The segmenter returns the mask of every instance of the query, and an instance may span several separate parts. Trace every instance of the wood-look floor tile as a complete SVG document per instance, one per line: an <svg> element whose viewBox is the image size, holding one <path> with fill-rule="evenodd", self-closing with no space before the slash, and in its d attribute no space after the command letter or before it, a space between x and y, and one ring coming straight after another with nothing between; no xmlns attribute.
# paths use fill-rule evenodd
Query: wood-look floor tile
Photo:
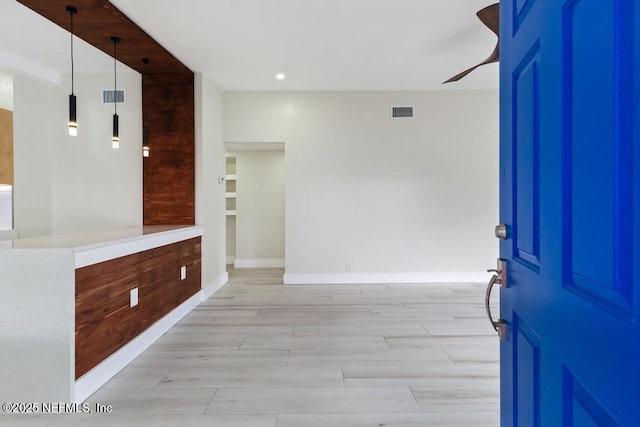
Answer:
<svg viewBox="0 0 640 427"><path fill-rule="evenodd" d="M165 389L107 389L101 388L87 400L92 406L96 403L113 406L113 415L138 414L142 413L153 414L203 414L215 393L216 389L201 389L197 388L185 390Z"/></svg>
<svg viewBox="0 0 640 427"><path fill-rule="evenodd" d="M335 320L334 316L311 316L297 315L295 316L270 316L248 317L217 317L211 324L215 326L271 326L294 325L335 325Z"/></svg>
<svg viewBox="0 0 640 427"><path fill-rule="evenodd" d="M467 412L442 412L440 413L383 414L282 414L278 416L277 427L369 427L378 426L401 427L495 427L499 425L499 417L497 412L479 412L475 413Z"/></svg>
<svg viewBox="0 0 640 427"><path fill-rule="evenodd" d="M277 326L265 325L260 326L256 325L252 326L214 325L175 325L166 335L185 335L193 337L203 336L210 337L260 337L283 336L291 336L293 331L293 326L275 325Z"/></svg>
<svg viewBox="0 0 640 427"><path fill-rule="evenodd" d="M455 293L450 288L450 286L433 286L429 284L422 284L412 287L405 288L401 287L390 287L393 285L388 285L388 288L384 290L364 290L360 292L365 296L381 296L388 295L398 297L409 297L413 296L418 297L422 297L435 294L440 294L451 295Z"/></svg>
<svg viewBox="0 0 640 427"><path fill-rule="evenodd" d="M19 415L8 415L4 413L0 413L0 426L13 427L43 427L51 425L50 423L60 417L58 415L54 416L27 415L23 414Z"/></svg>
<svg viewBox="0 0 640 427"><path fill-rule="evenodd" d="M499 345L497 341L492 345L488 345L480 347L472 347L461 345L452 345L444 346L443 349L455 363L472 362L479 363L477 362L493 363L497 364L499 361Z"/></svg>
<svg viewBox="0 0 640 427"><path fill-rule="evenodd" d="M433 283L406 283L404 284L400 283L388 284L387 287L392 290L422 289L442 289L451 291L456 290L461 290L472 291L476 290L475 285L468 283L439 283L435 282Z"/></svg>
<svg viewBox="0 0 640 427"><path fill-rule="evenodd" d="M298 307L298 300L284 300L277 298L263 298L251 297L249 298L237 297L231 298L218 298L211 300L208 306L229 308L238 307L242 307L246 309L259 309L267 307L287 308L288 307L294 308Z"/></svg>
<svg viewBox="0 0 640 427"><path fill-rule="evenodd" d="M153 388L158 384L169 371L170 367L136 367L130 365L126 367L102 387L107 388Z"/></svg>
<svg viewBox="0 0 640 427"><path fill-rule="evenodd" d="M445 352L438 348L432 348L427 350L421 349L390 349L368 350L364 352L360 350L290 350L286 366L367 366L418 365L422 364L435 365L451 365L454 363Z"/></svg>
<svg viewBox="0 0 640 427"><path fill-rule="evenodd" d="M12 426L134 425L138 426L313 427L415 426L486 427L499 425L499 344L485 317L483 301L485 284L444 284L282 285L283 269L231 269L229 282L195 309L88 400L114 405L114 412L108 416L77 416L18 418L0 416L0 426L7 419Z"/></svg>
<svg viewBox="0 0 640 427"><path fill-rule="evenodd" d="M234 414L239 413L359 413L364 412L373 413L382 412L389 413L398 412L402 413L421 412L409 388L405 387L309 387L287 388L280 388L225 388L218 390L207 410L207 414L218 413Z"/></svg>
<svg viewBox="0 0 640 427"><path fill-rule="evenodd" d="M328 387L344 385L342 373L340 367L250 367L217 369L185 368L178 367L171 370L158 384L157 388L212 388L235 387Z"/></svg>
<svg viewBox="0 0 640 427"><path fill-rule="evenodd" d="M348 307L352 307L356 308L360 307L381 306L393 306L402 307L402 301L398 298L382 298L346 297L337 299L332 298L328 301L315 299L309 299L303 303L302 300L299 306L302 307Z"/></svg>
<svg viewBox="0 0 640 427"><path fill-rule="evenodd" d="M496 387L499 374L498 370L484 364L466 364L462 365L448 364L431 364L427 365L394 365L372 366L343 366L344 380L346 386L405 386L428 385L458 385L465 386L470 383L488 382L492 387Z"/></svg>
<svg viewBox="0 0 640 427"><path fill-rule="evenodd" d="M147 368L157 367L164 368L178 367L209 368L223 369L230 368L244 368L266 366L271 366L275 367L287 365L288 351L174 351L146 351L129 365L130 367Z"/></svg>
<svg viewBox="0 0 640 427"><path fill-rule="evenodd" d="M493 336L467 335L457 335L453 336L417 336L395 337L389 337L385 339L390 348L423 348L442 347L451 345L454 346L466 346L472 348L480 349L497 344L497 338Z"/></svg>
<svg viewBox="0 0 640 427"><path fill-rule="evenodd" d="M496 336L496 332L491 327L488 321L465 321L437 322L427 323L423 324L424 328L433 336L452 336L459 335L466 336L473 335Z"/></svg>
<svg viewBox="0 0 640 427"><path fill-rule="evenodd" d="M100 416L95 414L88 416L65 416L57 417L46 427L84 427L88 425L95 427L113 426L158 427L173 427L177 426L184 427L275 427L277 415L161 415L150 415L146 414L134 415L116 415Z"/></svg>
<svg viewBox="0 0 640 427"><path fill-rule="evenodd" d="M193 310L179 321L176 325L189 324L207 324L212 322L216 318L216 314L209 310Z"/></svg>
<svg viewBox="0 0 640 427"><path fill-rule="evenodd" d="M386 349L388 347L383 337L274 337L272 338L245 338L240 347L240 351L247 350L303 350L316 349L320 350L329 349L359 349L363 350L378 349Z"/></svg>
<svg viewBox="0 0 640 427"><path fill-rule="evenodd" d="M371 325L365 325L353 326L349 325L333 326L295 326L293 332L293 337L352 337L375 336L385 336L428 335L427 331L419 324L397 323L399 324L379 325L381 324Z"/></svg>
<svg viewBox="0 0 640 427"><path fill-rule="evenodd" d="M225 318L236 317L246 317L250 318L255 317L258 315L259 310L230 309L210 308L199 310L201 312L209 313L216 318L220 318L221 317ZM195 309L192 313L196 312Z"/></svg>
<svg viewBox="0 0 640 427"><path fill-rule="evenodd" d="M499 409L499 403L498 378L494 381L489 383L477 382L470 382L464 386L458 384L446 385L410 387L423 412L476 412L486 410L491 408L497 412Z"/></svg>
<svg viewBox="0 0 640 427"><path fill-rule="evenodd" d="M328 290L331 291L335 290L338 291L342 291L346 290L350 291L357 290L361 291L364 290L383 290L388 289L386 285L382 284L317 284L313 285L301 285L301 291L317 291L319 290L324 291Z"/></svg>
<svg viewBox="0 0 640 427"><path fill-rule="evenodd" d="M183 334L165 334L157 341L149 347L148 351L161 351L184 350L196 351L200 350L204 351L219 350L237 350L244 339L240 337L230 338L217 338L213 339L207 336L191 336Z"/></svg>
<svg viewBox="0 0 640 427"><path fill-rule="evenodd" d="M363 315L372 315L371 309L366 307L348 307L332 306L330 307L321 307L323 308L314 307L298 308L300 307L290 308L263 308L259 310L259 317L265 316L265 317L298 316L340 316Z"/></svg>
<svg viewBox="0 0 640 427"><path fill-rule="evenodd" d="M424 325L434 321L456 321L457 319L449 315L427 313L413 314L415 313L405 314L400 312L395 314L379 314L356 316L355 315L349 316L336 317L335 321L336 325L348 325L357 326L361 325L376 326L383 326L391 324L404 323L418 323Z"/></svg>

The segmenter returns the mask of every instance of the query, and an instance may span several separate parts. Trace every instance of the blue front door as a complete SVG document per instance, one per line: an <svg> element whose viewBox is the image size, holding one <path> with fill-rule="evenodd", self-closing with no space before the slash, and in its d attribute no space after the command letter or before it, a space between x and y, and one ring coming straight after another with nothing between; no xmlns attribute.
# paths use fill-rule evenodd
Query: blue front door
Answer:
<svg viewBox="0 0 640 427"><path fill-rule="evenodd" d="M640 426L640 0L507 0L501 2L500 61L501 82L500 215L507 228L506 240L500 242L500 255L506 262L507 287L501 290L501 318L506 324L506 340L501 343L501 426L580 427L603 426Z"/></svg>

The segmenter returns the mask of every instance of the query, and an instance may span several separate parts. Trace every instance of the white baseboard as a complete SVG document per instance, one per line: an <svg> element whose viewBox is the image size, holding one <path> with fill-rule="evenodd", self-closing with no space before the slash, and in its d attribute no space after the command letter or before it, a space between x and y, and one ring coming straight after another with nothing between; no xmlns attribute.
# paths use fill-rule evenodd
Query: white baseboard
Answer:
<svg viewBox="0 0 640 427"><path fill-rule="evenodd" d="M0 230L0 241L11 240L17 239L17 230L13 229L14 230Z"/></svg>
<svg viewBox="0 0 640 427"><path fill-rule="evenodd" d="M235 259L234 264L234 268L281 268L285 266L285 259Z"/></svg>
<svg viewBox="0 0 640 427"><path fill-rule="evenodd" d="M211 283L207 285L203 288L203 302L209 298L218 290L228 282L228 273L224 272L215 280Z"/></svg>
<svg viewBox="0 0 640 427"><path fill-rule="evenodd" d="M227 256L226 259L226 265L230 265L234 264L235 258L234 256Z"/></svg>
<svg viewBox="0 0 640 427"><path fill-rule="evenodd" d="M306 274L284 273L284 284L298 285L311 284L375 284L398 283L456 283L485 282L489 280L490 276L487 272L436 272L426 273L358 273L316 274Z"/></svg>
<svg viewBox="0 0 640 427"><path fill-rule="evenodd" d="M199 291L139 335L75 382L74 402L81 403L84 401L107 382L121 370L138 356L201 302L203 297L203 291Z"/></svg>

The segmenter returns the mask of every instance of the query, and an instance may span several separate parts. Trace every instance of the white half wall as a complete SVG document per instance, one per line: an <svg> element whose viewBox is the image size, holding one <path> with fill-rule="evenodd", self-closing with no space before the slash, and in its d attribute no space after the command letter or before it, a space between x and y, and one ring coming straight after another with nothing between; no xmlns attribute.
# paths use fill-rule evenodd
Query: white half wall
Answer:
<svg viewBox="0 0 640 427"><path fill-rule="evenodd" d="M286 146L286 274L299 279L316 275L378 274L386 278L396 273L412 273L412 278L427 273L447 274L452 273L475 274L493 266L498 255L498 245L492 231L498 219L498 91L425 91L421 92L224 92L224 141L232 142L284 141ZM390 119L390 107L395 105L414 105L415 119Z"/></svg>
<svg viewBox="0 0 640 427"><path fill-rule="evenodd" d="M225 176L225 152L222 136L223 94L216 84L211 81L209 77L201 73L195 73L195 110L196 172L196 223L202 226L204 231L202 239L202 284L204 293L207 298L222 285L227 282L226 263L226 243L225 186L217 181L219 176Z"/></svg>

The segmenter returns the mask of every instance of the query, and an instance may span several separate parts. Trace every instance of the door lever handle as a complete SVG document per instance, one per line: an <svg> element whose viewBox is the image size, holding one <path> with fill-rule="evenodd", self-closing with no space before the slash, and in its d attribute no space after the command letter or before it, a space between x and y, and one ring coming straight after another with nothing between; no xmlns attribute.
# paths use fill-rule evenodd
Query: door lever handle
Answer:
<svg viewBox="0 0 640 427"><path fill-rule="evenodd" d="M497 332L501 341L507 341L507 329L506 322L502 319L494 320L491 312L490 301L492 291L495 284L505 287L506 280L504 280L506 271L506 262L503 260L499 260L499 264L503 268L495 269L490 269L486 271L494 273L489 281L485 294L485 308L487 316L493 329Z"/></svg>
<svg viewBox="0 0 640 427"><path fill-rule="evenodd" d="M496 283L498 283L499 277L495 273L491 278L488 284L485 294L485 309L491 325L495 331L498 331L498 322L494 321L491 311L490 303L490 299L493 288Z"/></svg>
<svg viewBox="0 0 640 427"><path fill-rule="evenodd" d="M492 286L495 284L502 285L503 282L502 277L502 271L497 269L488 269L487 272L491 273L495 273L492 278L493 282L492 284L490 281L490 286Z"/></svg>

